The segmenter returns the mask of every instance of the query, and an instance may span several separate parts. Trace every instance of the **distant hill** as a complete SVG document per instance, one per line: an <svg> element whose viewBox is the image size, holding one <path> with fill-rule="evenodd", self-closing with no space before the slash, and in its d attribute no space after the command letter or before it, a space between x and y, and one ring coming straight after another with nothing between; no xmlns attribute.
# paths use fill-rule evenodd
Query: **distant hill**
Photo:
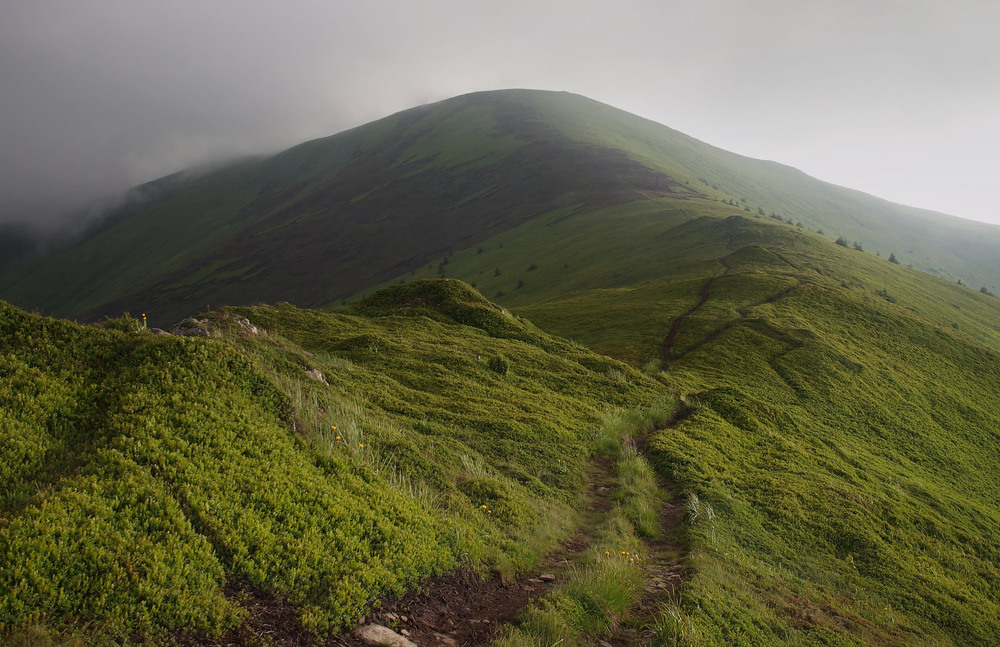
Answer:
<svg viewBox="0 0 1000 647"><path fill-rule="evenodd" d="M285 301L312 307L335 303L418 272L452 276L449 255L465 250L493 251L509 239L536 250L523 269L561 257L560 274L546 277L546 289L530 298L565 294L584 287L620 287L655 277L663 268L662 242L684 235L688 221L737 215L791 223L860 244L866 252L892 253L903 264L975 287L1000 285L1000 228L906 207L819 181L788 167L728 153L653 122L573 94L510 90L472 94L408 110L350 131L306 143L268 158L245 160L222 169L172 176L142 187L131 201L74 247L0 274L0 298L50 314L93 320L127 311L146 313L162 326L209 305ZM521 272L522 253L492 253L491 273ZM514 284L483 291L501 303L527 303L531 290L513 293Z"/></svg>
<svg viewBox="0 0 1000 647"><path fill-rule="evenodd" d="M24 229L0 230L0 248L17 257L0 276L0 313L0 639L14 644L319 645L368 616L404 628L401 612L378 612L375 605L444 578L474 583L454 598L478 596L476 576L498 574L500 588L525 594L523 622L488 634L505 647L542 644L765 645L1000 645L1000 517L995 474L1000 455L1000 302L1000 228L899 206L810 178L793 169L724 152L662 126L575 95L531 90L472 94L412 110L263 159L171 176L144 186L74 247L43 257ZM558 549L576 545L572 561L541 600L531 592ZM24 309L83 319L113 318L95 326L54 319ZM169 336L150 331L198 312Z"/></svg>

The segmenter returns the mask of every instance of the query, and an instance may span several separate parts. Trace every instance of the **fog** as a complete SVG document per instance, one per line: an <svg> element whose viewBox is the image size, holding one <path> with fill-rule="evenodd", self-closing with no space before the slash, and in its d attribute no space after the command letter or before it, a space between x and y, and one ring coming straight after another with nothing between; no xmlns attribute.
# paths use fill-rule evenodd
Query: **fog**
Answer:
<svg viewBox="0 0 1000 647"><path fill-rule="evenodd" d="M94 202L111 198L127 188L185 168L241 155L276 151L311 138L328 135L409 107L476 90L522 87L572 91L623 108L735 152L790 164L820 178L897 201L975 219L1000 221L994 197L1000 160L1000 87L992 80L1000 64L1000 5L992 2L927 0L833 1L724 0L603 2L544 0L483 3L453 0L345 2L293 0L287 2L174 0L170 2L6 0L0 12L0 221L25 220L37 225L55 222L59 214L94 214Z"/></svg>

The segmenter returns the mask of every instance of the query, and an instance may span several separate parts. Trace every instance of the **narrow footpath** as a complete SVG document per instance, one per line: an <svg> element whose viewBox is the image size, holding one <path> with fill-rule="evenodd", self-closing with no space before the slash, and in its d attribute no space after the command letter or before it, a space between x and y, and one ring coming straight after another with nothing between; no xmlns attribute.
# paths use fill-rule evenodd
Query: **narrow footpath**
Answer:
<svg viewBox="0 0 1000 647"><path fill-rule="evenodd" d="M385 601L365 619L369 623L389 627L419 647L471 647L485 645L500 637L506 624L516 622L522 611L564 579L570 568L579 562L594 542L594 531L612 507L613 464L605 459L596 456L591 461L587 510L578 530L568 538L530 574L511 582L499 577L487 579L472 571L457 571L430 579L400 599ZM326 644L341 647L360 647L367 644L353 636L341 636Z"/></svg>
<svg viewBox="0 0 1000 647"><path fill-rule="evenodd" d="M664 363L664 367L668 366L672 361L671 354L676 337L684 320L697 312L709 300L709 292L712 285L719 276L713 276L702 286L700 299L694 306L677 317L674 321L665 340L662 345L661 355Z"/></svg>

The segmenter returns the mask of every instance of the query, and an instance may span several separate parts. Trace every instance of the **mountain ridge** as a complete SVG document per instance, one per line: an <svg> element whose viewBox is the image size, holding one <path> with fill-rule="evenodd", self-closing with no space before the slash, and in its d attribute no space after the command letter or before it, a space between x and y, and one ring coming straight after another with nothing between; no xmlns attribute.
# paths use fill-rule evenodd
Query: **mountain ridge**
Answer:
<svg viewBox="0 0 1000 647"><path fill-rule="evenodd" d="M573 94L528 90L511 90L470 94L400 112L354 129L298 145L278 154L187 178L148 204L116 213L88 239L15 275L0 276L0 297L53 314L93 320L128 310L146 312L165 324L207 304L287 300L306 306L329 304L398 278L454 251L474 247L539 217L569 209L631 208L648 200L695 215L766 214L862 242L870 251L893 252L903 262L973 286L1000 284L1000 245L991 234L1000 229L908 208L816 180L788 166L729 153L654 122Z"/></svg>

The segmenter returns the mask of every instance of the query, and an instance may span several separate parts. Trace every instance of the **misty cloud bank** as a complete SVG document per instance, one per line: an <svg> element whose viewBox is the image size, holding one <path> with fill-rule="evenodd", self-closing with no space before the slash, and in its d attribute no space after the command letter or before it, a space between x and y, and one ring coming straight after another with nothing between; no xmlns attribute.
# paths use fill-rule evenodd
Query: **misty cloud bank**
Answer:
<svg viewBox="0 0 1000 647"><path fill-rule="evenodd" d="M991 31L1000 23L1000 5L969 0L950 3L829 1L792 5L779 1L711 0L699 3L641 0L619 3L555 0L484 5L453 0L359 3L176 0L172 2L9 0L0 9L0 223L18 220L65 229L69 222L102 212L93 206L136 185L194 165L249 154L276 151L314 137L325 136L411 106L477 90L520 86L573 91L653 119L729 150L788 163L819 177L908 203L973 217L993 214L994 170L1000 166L1000 98L988 80L1000 65L1000 45Z"/></svg>

